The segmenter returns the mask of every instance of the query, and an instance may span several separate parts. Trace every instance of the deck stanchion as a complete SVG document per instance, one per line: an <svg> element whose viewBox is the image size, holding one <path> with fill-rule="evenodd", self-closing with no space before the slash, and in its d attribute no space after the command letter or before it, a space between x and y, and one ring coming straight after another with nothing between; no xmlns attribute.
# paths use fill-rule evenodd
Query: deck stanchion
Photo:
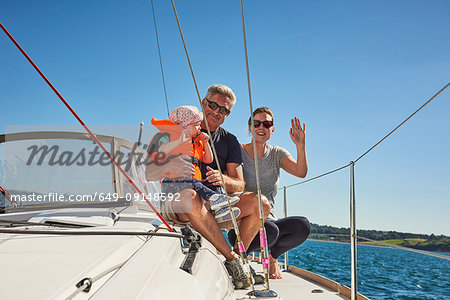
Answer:
<svg viewBox="0 0 450 300"><path fill-rule="evenodd" d="M286 190L286 186L283 187L284 195L284 210L283 208L284 214L284 218L288 217L287 216L287 203ZM285 270L288 270L288 251L287 251L283 254L285 254L284 259L284 266Z"/></svg>
<svg viewBox="0 0 450 300"><path fill-rule="evenodd" d="M354 163L352 160L350 163L350 228L351 234L350 232L351 238L351 300L357 300L357 242L356 223L355 200L355 196L354 173Z"/></svg>

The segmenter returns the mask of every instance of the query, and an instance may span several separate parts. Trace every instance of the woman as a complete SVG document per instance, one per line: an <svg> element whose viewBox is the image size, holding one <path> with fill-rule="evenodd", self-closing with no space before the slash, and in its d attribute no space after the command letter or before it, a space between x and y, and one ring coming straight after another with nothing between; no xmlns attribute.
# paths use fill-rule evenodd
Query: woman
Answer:
<svg viewBox="0 0 450 300"><path fill-rule="evenodd" d="M274 121L272 111L266 107L262 107L256 109L253 113L255 132L254 141L255 139L257 157L260 177L260 183L261 193L267 197L272 207L271 212L265 224L268 240L270 252L269 257L270 261L269 270L270 279L281 279L282 277L277 260L280 255L304 242L308 236L310 231L310 226L309 222L306 218L296 216L279 219L275 216L274 207L274 199L277 193L280 173L281 168L292 175L303 178L307 173L307 161L305 149L305 124L303 124L303 128L298 118L291 119L290 137L296 146L297 152L297 161L292 157L288 151L280 147L267 144L274 131ZM243 167L245 183L245 191L253 192L257 191L254 159L253 140L252 143L242 144ZM248 248L248 253L259 249L259 237L257 236ZM230 243L235 241L235 235L232 230L229 234ZM249 118L248 125L251 131L251 118Z"/></svg>

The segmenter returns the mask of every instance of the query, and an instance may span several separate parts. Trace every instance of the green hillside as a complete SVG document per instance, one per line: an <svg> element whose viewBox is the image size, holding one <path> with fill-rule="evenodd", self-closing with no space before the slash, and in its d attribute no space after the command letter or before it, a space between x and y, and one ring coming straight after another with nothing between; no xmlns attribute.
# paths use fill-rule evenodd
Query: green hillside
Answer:
<svg viewBox="0 0 450 300"><path fill-rule="evenodd" d="M392 231L364 230L357 230L357 236L394 245L429 251L450 252L450 237L442 235L437 236L433 234L429 235L425 234L421 234L407 233ZM320 225L312 223L311 226L311 233L309 238L314 239L343 242L350 242L350 236L349 238L350 228L340 228L324 225ZM376 244L376 243L359 239L358 242L364 244Z"/></svg>

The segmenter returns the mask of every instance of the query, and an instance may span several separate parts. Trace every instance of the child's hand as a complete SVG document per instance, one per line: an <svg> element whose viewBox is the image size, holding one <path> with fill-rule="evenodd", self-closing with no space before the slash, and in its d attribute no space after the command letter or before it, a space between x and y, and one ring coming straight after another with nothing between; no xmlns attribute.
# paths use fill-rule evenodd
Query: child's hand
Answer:
<svg viewBox="0 0 450 300"><path fill-rule="evenodd" d="M201 132L199 136L202 142L203 141L204 143L208 142L209 138L208 134L204 132Z"/></svg>
<svg viewBox="0 0 450 300"><path fill-rule="evenodd" d="M184 143L190 140L191 139L190 132L190 131L185 129L182 133L179 138L180 143Z"/></svg>

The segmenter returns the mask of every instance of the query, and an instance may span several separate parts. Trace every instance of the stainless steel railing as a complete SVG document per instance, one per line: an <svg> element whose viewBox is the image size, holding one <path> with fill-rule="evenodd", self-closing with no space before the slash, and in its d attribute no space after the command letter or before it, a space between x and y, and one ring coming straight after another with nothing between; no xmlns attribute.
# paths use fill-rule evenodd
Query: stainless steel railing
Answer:
<svg viewBox="0 0 450 300"><path fill-rule="evenodd" d="M354 167L357 162L387 138L411 118L433 100L447 88L449 87L450 83L447 83L444 87L439 90L436 94L427 101L413 113L375 144L355 160L344 166L303 181L283 187L284 195L284 217L288 217L287 208L286 189L290 187L302 184L319 178L341 170L347 167L350 167L350 227L351 249L351 299L356 300L357 294L357 249L356 212L355 188L354 171ZM286 271L288 266L288 254L286 251L284 264Z"/></svg>

